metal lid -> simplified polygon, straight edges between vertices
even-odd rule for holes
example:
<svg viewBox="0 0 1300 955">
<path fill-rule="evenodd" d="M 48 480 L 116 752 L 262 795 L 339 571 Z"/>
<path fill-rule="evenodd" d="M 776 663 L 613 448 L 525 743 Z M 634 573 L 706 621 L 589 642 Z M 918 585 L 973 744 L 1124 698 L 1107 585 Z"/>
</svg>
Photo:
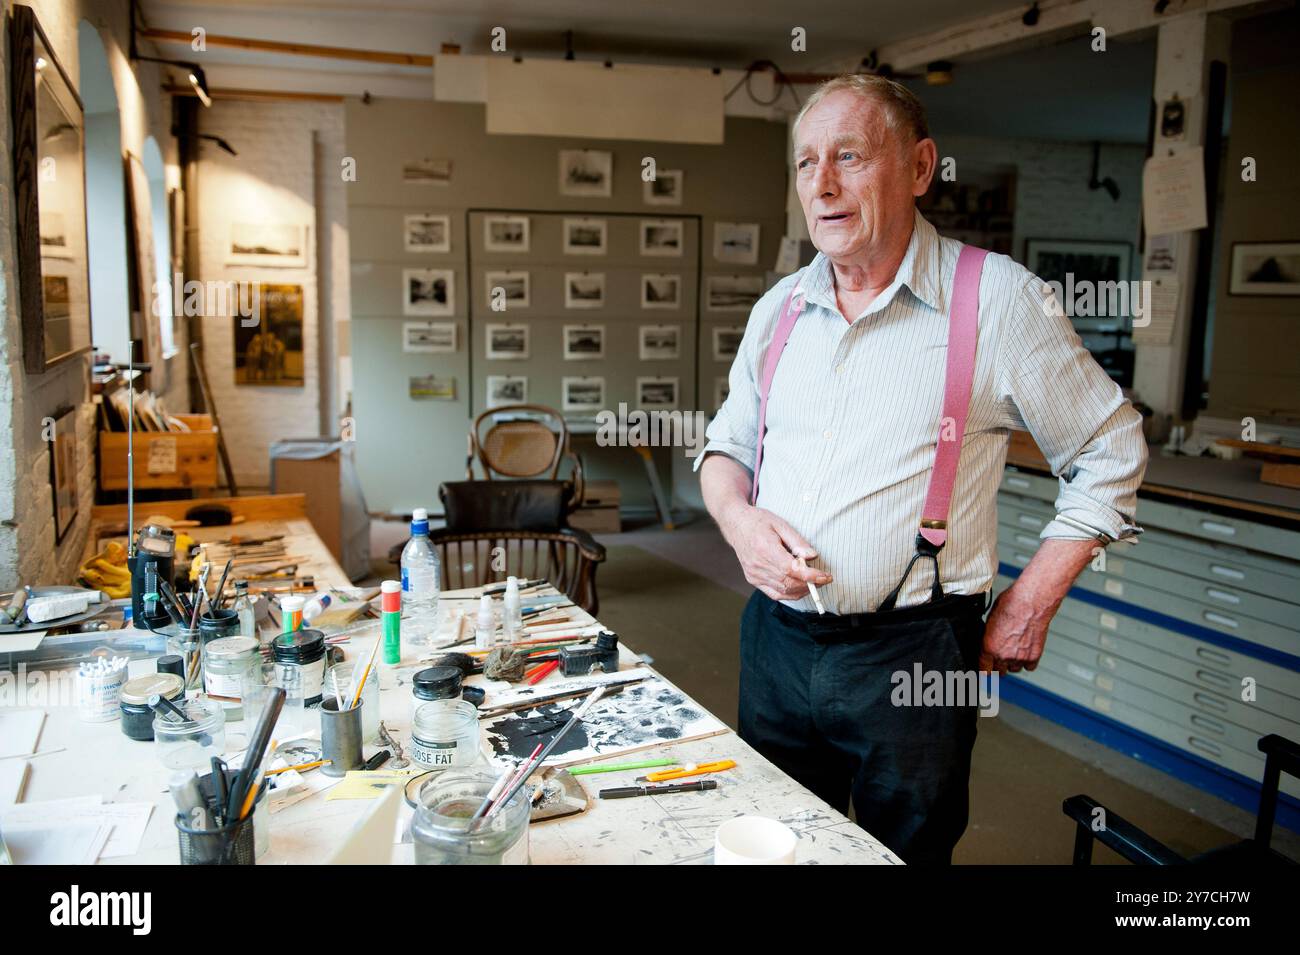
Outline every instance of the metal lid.
<svg viewBox="0 0 1300 955">
<path fill-rule="evenodd" d="M 173 700 L 182 694 L 184 687 L 184 681 L 181 677 L 171 673 L 155 673 L 131 679 L 122 687 L 119 697 L 122 703 L 138 705 L 147 705 L 150 697 L 156 695 Z"/>
<path fill-rule="evenodd" d="M 212 640 L 206 646 L 204 652 L 211 658 L 234 658 L 257 652 L 259 648 L 259 642 L 251 637 L 239 636 L 232 636 Z"/>
<path fill-rule="evenodd" d="M 294 660 L 303 655 L 313 656 L 324 652 L 325 636 L 323 632 L 315 629 L 301 629 L 290 633 L 283 633 L 277 636 L 273 643 L 273 651 L 278 659 Z"/>
</svg>

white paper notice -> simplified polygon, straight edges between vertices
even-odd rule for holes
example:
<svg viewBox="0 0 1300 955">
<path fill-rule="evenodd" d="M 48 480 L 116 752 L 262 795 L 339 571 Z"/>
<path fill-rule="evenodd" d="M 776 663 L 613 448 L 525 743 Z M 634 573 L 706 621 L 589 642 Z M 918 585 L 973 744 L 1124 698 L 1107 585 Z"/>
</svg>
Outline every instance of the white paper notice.
<svg viewBox="0 0 1300 955">
<path fill-rule="evenodd" d="M 177 442 L 175 438 L 157 437 L 150 444 L 147 465 L 147 470 L 150 475 L 171 474 L 177 472 Z"/>
<path fill-rule="evenodd" d="M 1132 337 L 1133 343 L 1158 344 L 1167 344 L 1171 343 L 1179 299 L 1180 283 L 1176 278 L 1148 276 L 1148 281 L 1143 282 L 1145 297 L 1140 310 L 1134 315 Z"/>
<path fill-rule="evenodd" d="M 1207 224 L 1205 195 L 1203 147 L 1195 146 L 1168 156 L 1150 158 L 1145 162 L 1143 178 L 1143 202 L 1144 228 L 1148 235 L 1161 235 L 1204 228 Z"/>
</svg>

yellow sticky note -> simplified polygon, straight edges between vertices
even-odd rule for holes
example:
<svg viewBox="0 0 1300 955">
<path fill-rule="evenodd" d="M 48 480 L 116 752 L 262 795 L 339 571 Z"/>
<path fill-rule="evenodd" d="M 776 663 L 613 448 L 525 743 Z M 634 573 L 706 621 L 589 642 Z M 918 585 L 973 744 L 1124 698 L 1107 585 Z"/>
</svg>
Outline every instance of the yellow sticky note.
<svg viewBox="0 0 1300 955">
<path fill-rule="evenodd" d="M 418 767 L 399 770 L 351 771 L 347 772 L 343 780 L 330 789 L 326 796 L 327 801 L 343 799 L 373 799 L 385 793 L 388 788 L 395 786 L 403 787 L 411 776 L 426 772 Z"/>
</svg>

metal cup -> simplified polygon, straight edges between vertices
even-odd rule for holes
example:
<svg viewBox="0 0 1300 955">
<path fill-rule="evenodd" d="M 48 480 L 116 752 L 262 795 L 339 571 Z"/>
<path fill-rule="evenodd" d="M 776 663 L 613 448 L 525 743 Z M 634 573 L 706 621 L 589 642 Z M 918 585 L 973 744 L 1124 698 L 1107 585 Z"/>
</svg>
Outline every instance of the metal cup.
<svg viewBox="0 0 1300 955">
<path fill-rule="evenodd" d="M 362 700 L 358 700 L 356 706 L 339 711 L 337 699 L 329 698 L 323 700 L 319 707 L 321 722 L 322 759 L 330 761 L 319 768 L 321 772 L 332 777 L 342 777 L 347 771 L 358 769 L 363 765 L 362 744 Z"/>
</svg>

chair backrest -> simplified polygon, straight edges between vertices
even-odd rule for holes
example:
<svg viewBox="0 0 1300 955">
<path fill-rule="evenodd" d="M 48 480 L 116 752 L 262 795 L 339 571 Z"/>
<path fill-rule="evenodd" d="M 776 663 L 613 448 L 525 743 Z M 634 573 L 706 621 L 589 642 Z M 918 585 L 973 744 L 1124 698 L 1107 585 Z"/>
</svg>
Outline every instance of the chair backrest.
<svg viewBox="0 0 1300 955">
<path fill-rule="evenodd" d="M 476 455 L 488 480 L 498 475 L 510 478 L 557 478 L 561 460 L 568 448 L 569 441 L 567 427 L 561 413 L 547 406 L 521 404 L 494 407 L 480 414 L 474 421 L 470 435 L 471 459 Z M 511 420 L 499 420 L 503 416 L 521 415 Z M 491 422 L 485 433 L 484 422 Z"/>
<path fill-rule="evenodd" d="M 582 530 L 566 528 L 556 532 L 524 532 L 508 531 L 456 532 L 440 529 L 431 532 L 431 540 L 439 550 L 444 590 L 472 588 L 505 581 L 511 575 L 524 579 L 546 579 L 584 610 L 593 615 L 598 612 L 599 604 L 595 581 L 597 565 L 605 560 L 605 549 Z"/>
<path fill-rule="evenodd" d="M 1300 744 L 1277 734 L 1269 734 L 1259 740 L 1256 747 L 1266 755 L 1266 764 L 1261 789 L 1261 795 L 1254 840 L 1262 848 L 1268 848 L 1271 842 L 1280 785 L 1280 776 L 1283 771 L 1294 777 L 1300 777 Z"/>
<path fill-rule="evenodd" d="M 446 529 L 451 532 L 508 531 L 557 531 L 567 525 L 565 519 L 573 489 L 569 482 L 558 480 L 519 479 L 510 481 L 480 480 L 445 482 L 439 487 L 439 496 L 443 505 Z"/>
</svg>

